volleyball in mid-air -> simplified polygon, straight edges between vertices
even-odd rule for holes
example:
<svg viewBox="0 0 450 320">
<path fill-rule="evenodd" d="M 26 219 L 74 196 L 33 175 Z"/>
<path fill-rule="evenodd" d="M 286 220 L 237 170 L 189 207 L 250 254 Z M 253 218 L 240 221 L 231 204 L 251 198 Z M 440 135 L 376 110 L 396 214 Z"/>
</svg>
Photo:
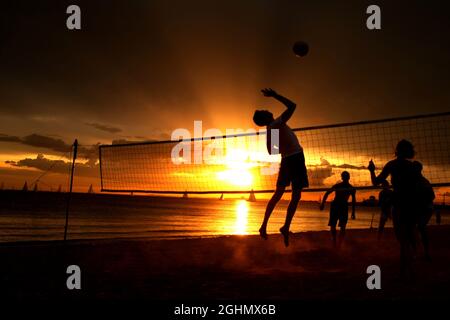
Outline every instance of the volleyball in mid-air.
<svg viewBox="0 0 450 320">
<path fill-rule="evenodd" d="M 297 57 L 302 57 L 306 56 L 309 50 L 309 47 L 307 43 L 303 41 L 298 41 L 294 44 L 293 48 L 293 51 Z"/>
</svg>

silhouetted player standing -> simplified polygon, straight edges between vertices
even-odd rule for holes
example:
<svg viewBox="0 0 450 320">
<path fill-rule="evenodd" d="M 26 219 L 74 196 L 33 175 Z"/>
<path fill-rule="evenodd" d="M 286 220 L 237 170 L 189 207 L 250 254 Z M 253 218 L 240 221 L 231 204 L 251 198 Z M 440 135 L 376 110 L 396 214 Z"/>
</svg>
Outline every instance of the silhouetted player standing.
<svg viewBox="0 0 450 320">
<path fill-rule="evenodd" d="M 419 161 L 414 161 L 413 164 L 416 171 L 419 176 L 418 189 L 418 199 L 417 197 L 418 204 L 417 208 L 418 212 L 418 217 L 417 224 L 419 232 L 421 236 L 422 243 L 424 248 L 425 259 L 429 261 L 431 260 L 429 249 L 429 239 L 427 229 L 427 225 L 433 213 L 433 201 L 435 198 L 435 194 L 432 187 L 430 182 L 422 175 L 422 165 Z"/>
<path fill-rule="evenodd" d="M 388 181 L 386 180 L 381 182 L 383 188 L 379 194 L 379 205 L 381 210 L 379 223 L 378 230 L 378 239 L 379 241 L 384 230 L 385 224 L 388 219 L 392 218 L 393 202 L 393 192 L 390 188 Z M 396 232 L 397 228 L 394 221 L 394 228 Z"/>
<path fill-rule="evenodd" d="M 335 192 L 335 196 L 330 206 L 330 216 L 328 225 L 329 225 L 333 240 L 334 247 L 340 247 L 344 239 L 345 235 L 346 225 L 348 221 L 348 200 L 351 195 L 352 199 L 352 219 L 355 219 L 355 197 L 356 189 L 349 183 L 350 177 L 349 172 L 343 171 L 341 175 L 342 182 L 336 184 L 326 191 L 319 209 L 323 211 L 326 200 L 332 192 Z M 337 235 L 336 226 L 339 220 L 340 229 L 339 238 L 339 242 L 337 242 Z"/>
<path fill-rule="evenodd" d="M 296 108 L 296 104 L 290 100 L 280 95 L 272 89 L 262 89 L 264 96 L 274 98 L 284 104 L 288 108 L 278 118 L 274 119 L 273 114 L 266 110 L 256 110 L 253 117 L 254 122 L 259 126 L 267 126 L 267 148 L 269 153 L 272 154 L 274 149 L 271 139 L 271 134 L 273 129 L 278 130 L 279 145 L 278 148 L 282 158 L 277 179 L 276 190 L 267 205 L 263 222 L 259 231 L 262 238 L 267 239 L 267 224 L 271 214 L 284 192 L 286 187 L 292 183 L 292 196 L 288 207 L 284 226 L 279 229 L 284 238 L 285 245 L 289 246 L 289 228 L 301 197 L 301 190 L 309 185 L 308 180 L 303 150 L 295 134 L 292 130 L 286 123 L 291 117 Z"/>
<path fill-rule="evenodd" d="M 401 251 L 400 255 L 401 259 L 401 271 L 403 275 L 408 271 L 412 272 L 412 251 L 415 245 L 415 227 L 417 219 L 417 188 L 419 177 L 413 163 L 410 159 L 414 158 L 415 152 L 412 143 L 406 140 L 402 140 L 397 144 L 395 153 L 396 159 L 389 161 L 383 168 L 381 173 L 377 176 L 375 174 L 375 164 L 370 160 L 368 168 L 370 172 L 372 183 L 377 186 L 390 175 L 391 177 L 391 182 L 394 191 L 393 204 L 394 223 L 398 225 L 398 235 L 400 243 Z"/>
</svg>

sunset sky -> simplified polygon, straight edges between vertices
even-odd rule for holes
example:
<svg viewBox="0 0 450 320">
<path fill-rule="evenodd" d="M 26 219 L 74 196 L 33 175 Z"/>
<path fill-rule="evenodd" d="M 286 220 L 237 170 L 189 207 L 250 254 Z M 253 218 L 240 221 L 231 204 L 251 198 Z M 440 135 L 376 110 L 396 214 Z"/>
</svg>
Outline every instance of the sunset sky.
<svg viewBox="0 0 450 320">
<path fill-rule="evenodd" d="M 78 173 L 80 191 L 91 183 L 98 187 L 95 144 L 156 139 L 169 139 L 172 131 L 179 127 L 193 130 L 193 120 L 203 120 L 203 128 L 253 128 L 252 115 L 256 107 L 282 112 L 283 107 L 261 96 L 259 89 L 270 86 L 297 102 L 298 108 L 290 122 L 290 127 L 295 127 L 448 111 L 450 103 L 449 85 L 450 57 L 450 12 L 438 9 L 444 1 L 433 1 L 433 5 L 423 1 L 376 1 L 382 12 L 382 30 L 369 31 L 366 27 L 368 1 L 299 1 L 271 0 L 165 1 L 161 0 L 99 1 L 31 1 L 15 0 L 0 5 L 0 183 L 19 188 L 25 180 L 32 181 L 52 165 L 56 174 L 44 180 L 48 187 L 57 187 L 61 178 L 58 174 L 67 172 L 68 147 L 77 137 L 81 145 L 80 153 L 84 160 Z M 66 7 L 71 4 L 80 5 L 82 12 L 82 31 L 69 31 L 66 27 Z M 306 40 L 311 47 L 307 57 L 300 59 L 293 55 L 291 48 L 296 40 Z"/>
</svg>

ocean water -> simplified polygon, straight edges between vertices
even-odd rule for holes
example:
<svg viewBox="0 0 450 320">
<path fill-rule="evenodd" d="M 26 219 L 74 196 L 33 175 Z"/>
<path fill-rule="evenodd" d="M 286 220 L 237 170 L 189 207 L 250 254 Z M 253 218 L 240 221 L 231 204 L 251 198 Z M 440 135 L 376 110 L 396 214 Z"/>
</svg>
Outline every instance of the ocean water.
<svg viewBox="0 0 450 320">
<path fill-rule="evenodd" d="M 255 202 L 249 202 L 243 199 L 231 199 L 191 198 L 187 199 L 163 197 L 74 194 L 70 205 L 68 239 L 133 238 L 144 237 L 163 239 L 257 234 L 263 217 L 267 200 L 259 200 Z M 17 192 L 10 196 L 2 194 L 0 213 L 0 242 L 30 241 L 39 240 L 63 240 L 65 218 L 66 196 L 47 193 L 30 193 L 26 195 Z M 301 202 L 291 225 L 291 232 L 328 230 L 328 205 L 323 212 L 319 210 L 317 202 Z M 370 228 L 373 217 L 372 227 L 377 228 L 379 219 L 379 207 L 357 207 L 355 220 L 349 220 L 348 228 Z M 278 233 L 278 229 L 283 225 L 288 201 L 281 201 L 274 211 L 269 222 L 268 233 Z M 450 215 L 443 214 L 441 223 L 450 224 Z M 436 224 L 434 215 L 429 224 Z M 391 220 L 386 227 L 392 226 Z"/>
</svg>

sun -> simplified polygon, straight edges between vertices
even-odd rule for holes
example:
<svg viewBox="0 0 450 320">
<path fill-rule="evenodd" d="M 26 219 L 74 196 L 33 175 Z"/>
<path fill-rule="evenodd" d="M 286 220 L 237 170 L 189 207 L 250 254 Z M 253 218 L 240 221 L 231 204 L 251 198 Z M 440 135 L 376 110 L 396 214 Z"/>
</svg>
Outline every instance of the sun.
<svg viewBox="0 0 450 320">
<path fill-rule="evenodd" d="M 231 185 L 243 187 L 248 187 L 252 185 L 254 180 L 253 174 L 251 173 L 250 169 L 256 165 L 249 161 L 249 153 L 244 150 L 234 149 L 236 150 L 228 150 L 224 163 L 227 169 L 222 171 L 217 172 L 217 177 L 218 179 Z"/>
<path fill-rule="evenodd" d="M 244 187 L 247 186 L 251 186 L 253 182 L 253 176 L 249 170 L 244 168 L 242 169 L 230 169 L 223 171 L 218 172 L 217 174 L 217 178 L 222 181 L 226 181 L 228 183 L 232 185 Z"/>
</svg>

